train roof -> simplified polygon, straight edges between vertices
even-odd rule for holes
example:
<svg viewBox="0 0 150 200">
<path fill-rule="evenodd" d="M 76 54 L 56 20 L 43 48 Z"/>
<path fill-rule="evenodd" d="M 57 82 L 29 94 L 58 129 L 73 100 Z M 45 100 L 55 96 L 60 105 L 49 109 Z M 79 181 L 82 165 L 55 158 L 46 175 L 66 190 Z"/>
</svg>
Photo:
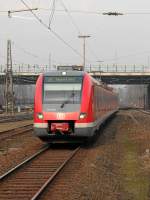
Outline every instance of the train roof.
<svg viewBox="0 0 150 200">
<path fill-rule="evenodd" d="M 55 71 L 47 72 L 42 75 L 47 76 L 60 76 L 64 75 L 71 76 L 83 76 L 87 73 L 86 72 L 80 71 L 67 71 L 63 70 L 61 71 Z"/>
<path fill-rule="evenodd" d="M 65 70 L 67 71 L 63 70 L 59 71 L 61 70 L 57 71 L 53 71 L 47 72 L 42 75 L 47 76 L 83 76 L 89 73 L 82 71 L 77 71 L 71 70 L 73 71 L 69 70 L 71 71 Z M 107 86 L 107 85 L 102 82 L 95 79 L 91 76 L 89 77 L 91 77 L 91 81 L 96 84 L 111 92 L 113 92 L 113 89 L 112 88 Z M 64 73 L 66 74 L 63 74 Z"/>
</svg>

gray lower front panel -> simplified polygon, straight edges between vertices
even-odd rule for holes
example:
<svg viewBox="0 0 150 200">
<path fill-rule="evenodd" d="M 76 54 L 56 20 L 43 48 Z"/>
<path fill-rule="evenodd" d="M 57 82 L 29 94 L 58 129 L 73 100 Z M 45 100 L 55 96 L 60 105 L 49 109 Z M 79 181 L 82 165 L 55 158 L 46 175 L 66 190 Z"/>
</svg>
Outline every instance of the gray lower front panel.
<svg viewBox="0 0 150 200">
<path fill-rule="evenodd" d="M 62 138 L 63 136 L 68 137 L 92 137 L 94 134 L 94 129 L 90 127 L 91 128 L 77 128 L 75 129 L 75 133 L 62 135 L 58 134 L 49 134 L 47 129 L 45 128 L 34 128 L 34 134 L 39 137 L 42 138 L 42 137 L 45 138 Z"/>
</svg>

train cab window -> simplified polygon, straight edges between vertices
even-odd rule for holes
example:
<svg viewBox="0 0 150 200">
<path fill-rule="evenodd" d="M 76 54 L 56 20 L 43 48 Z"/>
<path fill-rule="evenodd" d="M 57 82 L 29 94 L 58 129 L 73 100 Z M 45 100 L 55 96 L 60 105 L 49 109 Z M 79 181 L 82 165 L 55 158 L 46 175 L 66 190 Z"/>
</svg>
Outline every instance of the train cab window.
<svg viewBox="0 0 150 200">
<path fill-rule="evenodd" d="M 49 103 L 51 104 L 55 103 L 56 104 L 60 104 L 64 101 L 66 101 L 71 104 L 80 103 L 81 93 L 81 84 L 66 84 L 66 83 L 61 84 L 55 83 L 57 84 L 45 84 L 44 87 L 44 97 L 43 99 L 45 103 Z"/>
<path fill-rule="evenodd" d="M 59 112 L 73 111 L 80 107 L 79 106 L 81 101 L 82 79 L 67 79 L 66 76 L 64 80 L 62 77 L 56 78 L 52 77 L 54 79 L 45 79 L 49 81 L 45 81 L 44 83 L 43 102 L 43 106 L 46 111 L 55 111 Z"/>
</svg>

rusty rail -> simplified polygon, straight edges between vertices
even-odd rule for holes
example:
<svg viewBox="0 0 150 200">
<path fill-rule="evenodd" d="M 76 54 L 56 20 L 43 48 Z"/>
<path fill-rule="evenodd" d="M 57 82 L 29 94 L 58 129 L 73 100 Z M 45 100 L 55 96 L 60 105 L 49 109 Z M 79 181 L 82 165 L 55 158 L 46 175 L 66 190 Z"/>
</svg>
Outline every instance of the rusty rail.
<svg viewBox="0 0 150 200">
<path fill-rule="evenodd" d="M 45 190 L 61 171 L 77 152 L 79 151 L 80 147 L 78 147 L 72 150 L 68 149 L 48 149 L 49 147 L 47 146 L 42 150 L 8 172 L 4 175 L 0 177 L 1 182 L 0 191 L 0 199 L 4 199 L 3 200 L 11 198 L 12 199 L 22 199 L 26 198 L 31 200 L 35 200 L 38 199 Z"/>
<path fill-rule="evenodd" d="M 21 127 L 19 127 L 9 130 L 1 132 L 0 133 L 0 141 L 2 141 L 3 140 L 11 137 L 14 136 L 28 132 L 33 130 L 33 126 L 31 123 L 30 125 L 26 125 Z"/>
</svg>

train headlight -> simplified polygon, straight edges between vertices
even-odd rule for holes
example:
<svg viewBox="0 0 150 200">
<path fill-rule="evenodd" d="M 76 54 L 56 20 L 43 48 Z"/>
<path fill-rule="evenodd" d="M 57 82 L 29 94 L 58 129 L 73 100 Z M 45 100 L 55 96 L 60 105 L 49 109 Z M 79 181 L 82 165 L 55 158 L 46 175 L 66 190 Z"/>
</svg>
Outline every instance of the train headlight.
<svg viewBox="0 0 150 200">
<path fill-rule="evenodd" d="M 86 118 L 87 114 L 85 113 L 80 113 L 79 119 L 83 119 Z"/>
<path fill-rule="evenodd" d="M 43 119 L 43 114 L 42 113 L 38 113 L 37 115 L 38 119 Z"/>
<path fill-rule="evenodd" d="M 64 71 L 62 73 L 63 76 L 66 76 L 67 73 Z"/>
</svg>

